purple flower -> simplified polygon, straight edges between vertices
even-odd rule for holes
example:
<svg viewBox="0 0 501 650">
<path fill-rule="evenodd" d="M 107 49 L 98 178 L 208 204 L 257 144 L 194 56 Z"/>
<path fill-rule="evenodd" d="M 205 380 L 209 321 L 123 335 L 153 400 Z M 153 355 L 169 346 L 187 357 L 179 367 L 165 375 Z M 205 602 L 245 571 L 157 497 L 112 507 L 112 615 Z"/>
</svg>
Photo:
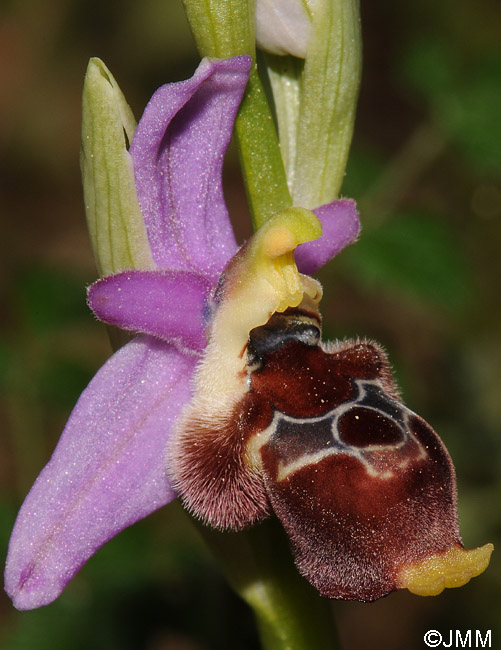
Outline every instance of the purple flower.
<svg viewBox="0 0 501 650">
<path fill-rule="evenodd" d="M 142 212 L 155 269 L 125 271 L 98 281 L 89 290 L 89 304 L 101 320 L 141 335 L 114 354 L 85 389 L 71 415 L 49 463 L 43 469 L 20 510 L 11 539 L 5 575 L 5 587 L 18 609 L 29 609 L 52 603 L 83 564 L 108 540 L 128 526 L 176 498 L 166 467 L 166 447 L 180 413 L 191 397 L 193 372 L 205 347 L 209 300 L 222 272 L 237 250 L 222 192 L 222 163 L 252 61 L 245 55 L 228 60 L 204 59 L 191 79 L 161 87 L 151 99 L 138 126 L 130 148 L 139 203 Z M 354 201 L 340 200 L 314 210 L 323 225 L 323 238 L 298 247 L 296 258 L 300 270 L 311 274 L 353 240 L 360 230 Z"/>
</svg>

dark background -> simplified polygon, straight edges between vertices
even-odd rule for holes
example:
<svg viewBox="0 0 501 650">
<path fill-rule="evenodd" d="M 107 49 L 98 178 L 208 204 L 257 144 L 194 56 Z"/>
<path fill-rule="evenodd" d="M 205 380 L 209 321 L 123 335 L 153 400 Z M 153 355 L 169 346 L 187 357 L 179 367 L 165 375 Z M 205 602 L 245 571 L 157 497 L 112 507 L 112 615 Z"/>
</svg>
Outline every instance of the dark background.
<svg viewBox="0 0 501 650">
<path fill-rule="evenodd" d="M 343 193 L 358 200 L 364 229 L 362 239 L 322 272 L 326 337 L 368 336 L 379 340 L 389 351 L 408 405 L 424 416 L 442 436 L 455 462 L 458 477 L 461 529 L 467 548 L 500 540 L 501 456 L 500 238 L 501 234 L 501 5 L 498 0 L 363 0 L 364 70 L 355 137 Z M 96 278 L 86 233 L 79 175 L 80 100 L 83 77 L 89 56 L 99 56 L 109 65 L 138 118 L 151 93 L 162 83 L 191 76 L 198 59 L 180 1 L 10 0 L 0 8 L 0 169 L 2 234 L 0 238 L 0 421 L 0 558 L 4 556 L 17 509 L 53 449 L 72 406 L 92 375 L 111 353 L 105 332 L 86 309 L 84 287 Z M 18 613 L 4 594 L 0 595 L 0 647 L 10 650 L 249 650 L 259 647 L 250 612 L 228 588 L 193 527 L 175 503 L 119 535 L 88 563 L 57 602 L 36 612 Z M 423 635 L 429 629 L 439 630 L 448 641 L 449 629 L 492 631 L 493 647 L 501 647 L 501 563 L 496 552 L 487 572 L 465 587 L 428 599 L 401 592 L 373 604 L 333 603 L 345 650 L 412 650 L 424 648 Z M 227 199 L 240 240 L 250 232 L 234 152 L 229 153 L 226 175 Z"/>
</svg>

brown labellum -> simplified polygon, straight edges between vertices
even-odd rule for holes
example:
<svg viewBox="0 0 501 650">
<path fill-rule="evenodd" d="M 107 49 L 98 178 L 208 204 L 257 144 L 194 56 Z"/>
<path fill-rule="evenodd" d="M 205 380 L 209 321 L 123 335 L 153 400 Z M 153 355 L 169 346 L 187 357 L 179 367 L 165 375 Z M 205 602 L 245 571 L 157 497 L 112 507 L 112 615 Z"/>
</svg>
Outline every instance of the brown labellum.
<svg viewBox="0 0 501 650">
<path fill-rule="evenodd" d="M 195 407 L 187 412 L 173 451 L 174 478 L 184 504 L 196 516 L 215 528 L 237 530 L 275 513 L 289 536 L 299 571 L 326 597 L 371 601 L 403 586 L 422 594 L 440 593 L 444 586 L 458 586 L 484 569 L 467 566 L 466 560 L 458 560 L 449 580 L 437 568 L 449 552 L 464 552 L 458 528 L 455 475 L 449 455 L 431 426 L 401 403 L 385 352 L 371 341 L 350 341 L 327 345 L 321 344 L 319 317 L 297 309 L 289 309 L 283 314 L 275 314 L 266 325 L 252 330 L 246 351 L 248 374 L 244 394 L 234 401 L 230 412 L 208 419 Z M 430 570 L 420 570 L 430 558 L 439 578 L 429 587 Z"/>
</svg>

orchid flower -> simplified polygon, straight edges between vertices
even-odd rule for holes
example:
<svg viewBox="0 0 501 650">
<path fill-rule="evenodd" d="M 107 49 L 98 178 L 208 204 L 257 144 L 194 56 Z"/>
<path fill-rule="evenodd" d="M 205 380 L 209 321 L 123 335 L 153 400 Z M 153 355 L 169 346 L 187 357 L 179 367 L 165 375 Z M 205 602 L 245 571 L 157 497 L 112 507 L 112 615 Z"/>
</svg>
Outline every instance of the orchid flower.
<svg viewBox="0 0 501 650">
<path fill-rule="evenodd" d="M 445 447 L 431 427 L 402 403 L 385 353 L 377 344 L 362 339 L 328 344 L 321 343 L 320 284 L 310 276 L 359 235 L 359 220 L 353 200 L 335 200 L 312 210 L 290 206 L 269 217 L 246 244 L 237 248 L 222 192 L 222 164 L 252 63 L 248 55 L 227 59 L 204 59 L 191 79 L 161 87 L 150 100 L 128 150 L 117 151 L 121 164 L 114 196 L 104 193 L 109 206 L 118 201 L 120 219 L 125 215 L 127 235 L 120 241 L 120 263 L 112 260 L 117 245 L 106 248 L 105 276 L 89 288 L 89 305 L 100 320 L 138 335 L 105 364 L 82 394 L 51 457 L 22 506 L 10 541 L 5 586 L 19 610 L 51 603 L 88 559 L 115 534 L 179 496 L 187 510 L 213 529 L 237 531 L 276 514 L 289 537 L 299 572 L 325 597 L 373 600 L 403 587 L 423 596 L 461 585 L 487 568 L 493 545 L 465 551 L 459 534 L 454 468 Z M 101 223 L 92 225 L 97 248 L 104 237 Z M 93 191 L 85 193 L 90 212 L 99 198 Z"/>
<path fill-rule="evenodd" d="M 52 603 L 85 562 L 108 540 L 129 526 L 177 497 L 166 455 L 184 408 L 192 401 L 195 372 L 207 350 L 215 347 L 210 335 L 212 313 L 226 312 L 217 302 L 220 279 L 239 254 L 222 194 L 222 160 L 231 136 L 234 119 L 247 81 L 251 60 L 246 55 L 227 60 L 204 59 L 192 79 L 163 86 L 152 97 L 137 128 L 125 163 L 132 163 L 138 202 L 146 231 L 149 250 L 142 257 L 146 270 L 131 269 L 103 278 L 89 289 L 89 304 L 100 320 L 140 334 L 110 358 L 83 392 L 70 417 L 52 457 L 39 476 L 21 508 L 11 537 L 5 575 L 5 587 L 18 609 L 29 609 Z M 304 236 L 295 254 L 299 268 L 310 275 L 359 235 L 359 221 L 353 200 L 338 200 L 314 210 L 323 227 L 323 237 L 309 243 Z M 296 238 L 280 251 L 279 236 L 272 253 L 286 258 L 289 270 L 293 248 L 300 243 Z M 248 321 L 247 328 L 264 325 L 273 312 L 261 312 L 262 319 Z M 278 227 L 285 236 L 291 229 Z"/>
</svg>

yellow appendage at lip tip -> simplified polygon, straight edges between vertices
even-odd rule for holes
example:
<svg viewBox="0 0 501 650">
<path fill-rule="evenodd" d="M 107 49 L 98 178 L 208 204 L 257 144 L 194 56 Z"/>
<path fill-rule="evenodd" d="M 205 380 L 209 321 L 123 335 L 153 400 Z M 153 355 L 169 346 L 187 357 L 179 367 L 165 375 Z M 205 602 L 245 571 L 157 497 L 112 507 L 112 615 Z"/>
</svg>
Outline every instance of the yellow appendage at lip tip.
<svg viewBox="0 0 501 650">
<path fill-rule="evenodd" d="M 472 550 L 466 550 L 456 545 L 442 554 L 438 554 L 418 563 L 410 565 L 400 571 L 398 578 L 398 587 L 406 588 L 413 593 L 422 596 L 432 596 L 440 594 L 446 588 L 460 587 L 467 583 L 470 579 L 479 575 L 487 568 L 494 547 L 491 543 Z"/>
</svg>

